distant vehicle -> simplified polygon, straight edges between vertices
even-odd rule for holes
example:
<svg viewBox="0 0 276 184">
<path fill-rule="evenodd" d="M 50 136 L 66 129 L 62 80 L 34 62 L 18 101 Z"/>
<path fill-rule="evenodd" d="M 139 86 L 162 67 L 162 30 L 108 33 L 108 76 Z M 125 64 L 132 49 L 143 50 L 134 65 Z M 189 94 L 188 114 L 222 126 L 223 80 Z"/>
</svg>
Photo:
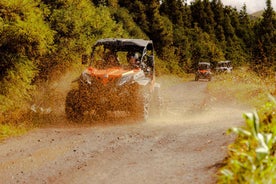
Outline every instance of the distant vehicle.
<svg viewBox="0 0 276 184">
<path fill-rule="evenodd" d="M 106 116 L 108 112 L 115 112 L 122 111 L 132 116 L 141 120 L 146 120 L 148 116 L 150 103 L 158 99 L 155 94 L 158 94 L 159 85 L 155 81 L 155 68 L 153 43 L 151 40 L 135 39 L 125 39 L 108 38 L 104 39 L 98 40 L 92 48 L 92 56 L 83 55 L 82 60 L 83 64 L 89 63 L 89 66 L 85 69 L 77 80 L 78 86 L 69 91 L 66 98 L 65 111 L 68 119 L 74 121 L 81 121 L 84 115 L 88 113 L 97 119 L 102 119 Z"/>
<path fill-rule="evenodd" d="M 233 69 L 232 64 L 231 66 L 231 61 L 229 60 L 225 60 L 227 61 L 222 61 L 218 62 L 217 67 L 215 69 L 216 73 L 231 73 Z"/>
<path fill-rule="evenodd" d="M 195 81 L 198 81 L 200 79 L 208 79 L 206 80 L 211 81 L 212 77 L 211 68 L 210 66 L 212 65 L 208 62 L 199 62 L 198 64 L 198 68 L 195 74 Z"/>
</svg>

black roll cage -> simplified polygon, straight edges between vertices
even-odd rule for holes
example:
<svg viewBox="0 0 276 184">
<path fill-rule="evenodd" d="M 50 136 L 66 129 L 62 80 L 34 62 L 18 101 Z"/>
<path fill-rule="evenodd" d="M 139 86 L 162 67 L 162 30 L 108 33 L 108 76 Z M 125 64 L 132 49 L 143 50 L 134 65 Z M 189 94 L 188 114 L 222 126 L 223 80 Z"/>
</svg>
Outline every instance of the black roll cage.
<svg viewBox="0 0 276 184">
<path fill-rule="evenodd" d="M 141 60 L 144 60 L 145 55 L 147 55 L 148 51 L 151 51 L 152 54 L 147 56 L 153 60 L 154 59 L 153 56 L 154 49 L 152 40 L 137 39 L 133 39 L 113 38 L 104 38 L 106 39 L 101 39 L 96 42 L 92 49 L 91 60 L 91 62 L 93 62 L 94 54 L 96 47 L 101 46 L 101 45 L 104 46 L 104 49 L 108 49 L 114 52 L 118 52 L 120 51 L 125 52 L 129 51 L 133 52 L 137 52 L 141 53 Z M 153 62 L 152 60 L 152 64 L 153 66 Z"/>
</svg>

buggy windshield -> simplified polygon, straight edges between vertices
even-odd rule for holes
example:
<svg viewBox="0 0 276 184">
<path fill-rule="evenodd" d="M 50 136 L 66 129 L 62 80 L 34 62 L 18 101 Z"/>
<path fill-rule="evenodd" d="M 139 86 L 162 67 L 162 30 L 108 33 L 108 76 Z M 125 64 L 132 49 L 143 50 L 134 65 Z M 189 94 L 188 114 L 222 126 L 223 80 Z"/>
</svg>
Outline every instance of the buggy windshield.
<svg viewBox="0 0 276 184">
<path fill-rule="evenodd" d="M 152 71 L 154 67 L 153 60 L 153 56 L 154 52 L 152 40 L 134 39 L 122 39 L 108 38 L 104 39 L 98 40 L 92 49 L 92 56 L 90 65 L 97 68 L 106 68 L 110 67 L 110 63 L 115 66 L 124 66 L 122 67 L 128 66 L 133 67 L 133 64 L 139 66 L 144 69 L 150 67 Z M 131 61 L 132 65 L 129 65 Z"/>
<path fill-rule="evenodd" d="M 198 64 L 198 69 L 201 70 L 205 70 L 210 68 L 210 63 L 207 63 L 203 62 Z"/>
</svg>

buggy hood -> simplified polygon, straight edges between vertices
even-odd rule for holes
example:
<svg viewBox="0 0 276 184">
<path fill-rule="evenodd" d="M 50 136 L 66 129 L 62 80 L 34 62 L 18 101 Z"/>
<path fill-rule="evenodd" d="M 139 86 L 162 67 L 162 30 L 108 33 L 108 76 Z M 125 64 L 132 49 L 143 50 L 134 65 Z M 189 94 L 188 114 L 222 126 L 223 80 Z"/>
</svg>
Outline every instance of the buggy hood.
<svg viewBox="0 0 276 184">
<path fill-rule="evenodd" d="M 114 67 L 106 69 L 97 69 L 92 67 L 88 67 L 83 73 L 83 78 L 87 81 L 85 82 L 91 83 L 91 79 L 97 80 L 97 81 L 102 83 L 103 85 L 107 85 L 108 83 L 115 82 L 120 86 L 128 82 L 136 82 L 140 84 L 141 85 L 145 85 L 149 83 L 150 79 L 146 77 L 145 76 L 144 72 L 140 69 L 126 70 L 122 68 L 118 67 Z"/>
</svg>

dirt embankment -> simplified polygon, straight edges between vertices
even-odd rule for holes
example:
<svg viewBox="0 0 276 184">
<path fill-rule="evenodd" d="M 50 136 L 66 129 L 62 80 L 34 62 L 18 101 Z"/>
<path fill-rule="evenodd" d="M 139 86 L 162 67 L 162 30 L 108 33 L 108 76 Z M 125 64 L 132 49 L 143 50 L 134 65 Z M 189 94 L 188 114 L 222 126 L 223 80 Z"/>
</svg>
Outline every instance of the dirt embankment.
<svg viewBox="0 0 276 184">
<path fill-rule="evenodd" d="M 168 88 L 162 90 L 164 109 L 160 117 L 150 117 L 149 121 L 144 123 L 134 123 L 127 119 L 119 120 L 114 119 L 104 123 L 93 123 L 87 122 L 83 125 L 72 125 L 60 117 L 57 122 L 52 122 L 50 127 L 35 130 L 23 136 L 9 139 L 0 144 L 0 183 L 99 183 L 132 184 L 145 183 L 153 184 L 178 183 L 198 183 L 207 184 L 215 183 L 215 175 L 217 168 L 225 157 L 227 146 L 235 138 L 226 134 L 227 129 L 234 126 L 238 126 L 243 122 L 242 114 L 246 109 L 234 103 L 224 102 L 206 93 L 207 82 L 201 81 L 197 82 L 191 81 L 176 84 Z M 68 124 L 66 127 L 58 126 L 53 124 Z"/>
</svg>

